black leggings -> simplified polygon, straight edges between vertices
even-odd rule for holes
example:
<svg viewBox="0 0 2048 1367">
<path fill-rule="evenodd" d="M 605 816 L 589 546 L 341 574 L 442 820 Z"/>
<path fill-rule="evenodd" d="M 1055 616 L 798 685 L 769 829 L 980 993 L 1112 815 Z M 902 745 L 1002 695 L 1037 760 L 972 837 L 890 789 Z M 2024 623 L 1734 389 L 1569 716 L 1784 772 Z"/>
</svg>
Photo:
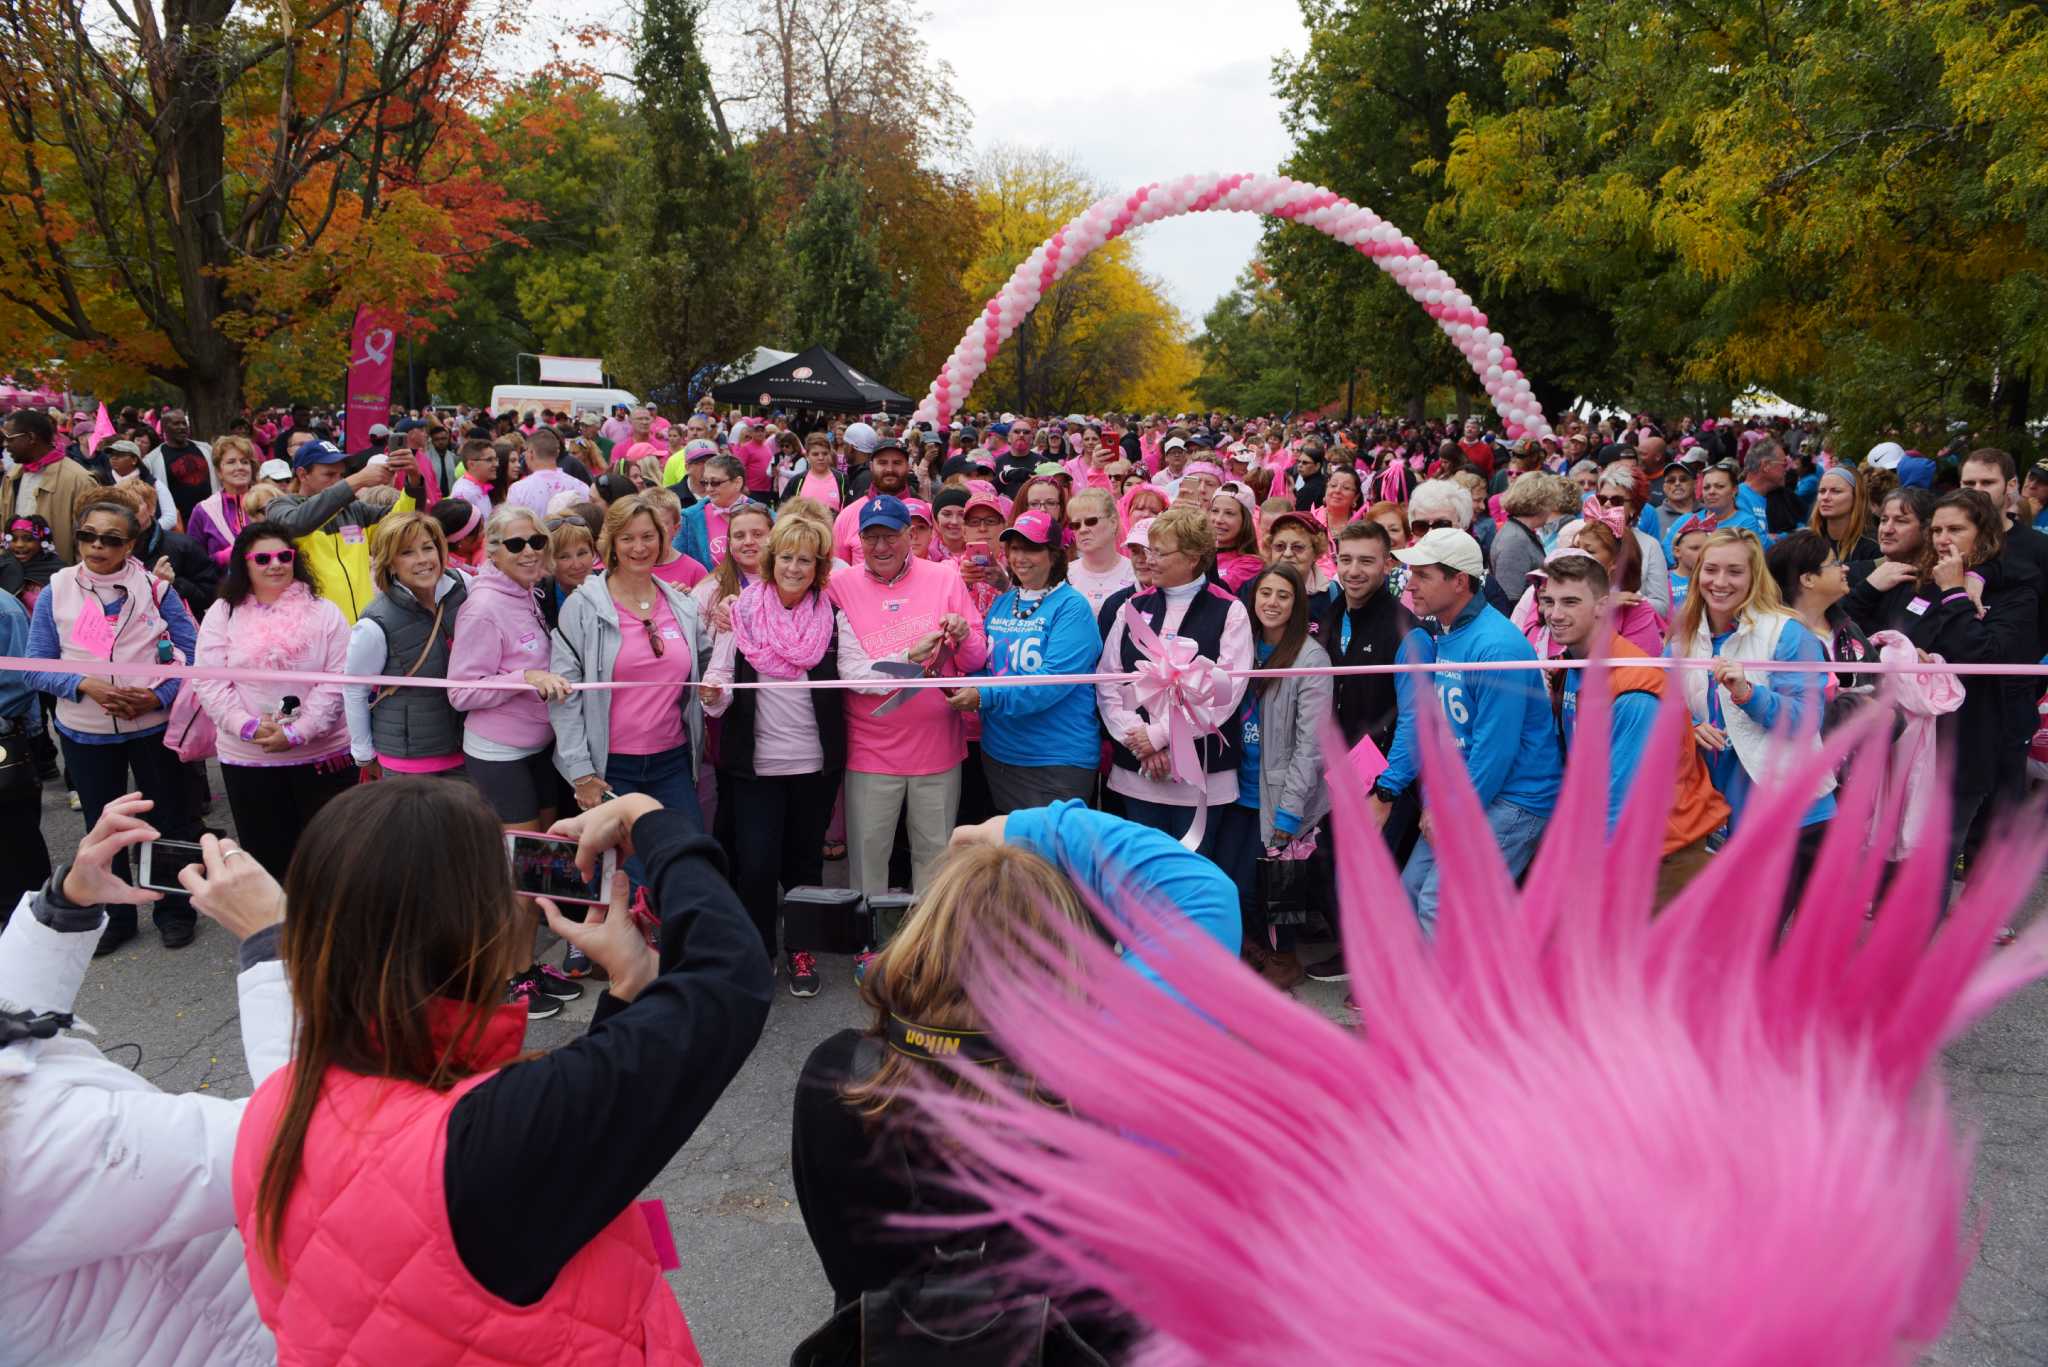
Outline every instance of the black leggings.
<svg viewBox="0 0 2048 1367">
<path fill-rule="evenodd" d="M 224 764 L 222 768 L 228 800 L 240 845 L 282 883 L 301 832 L 327 803 L 356 784 L 359 771 L 346 751 L 316 763 L 263 766 Z"/>
<path fill-rule="evenodd" d="M 144 817 L 164 839 L 196 841 L 202 832 L 182 762 L 165 746 L 161 729 L 148 734 L 100 744 L 82 743 L 59 733 L 68 777 L 80 798 L 84 826 L 89 832 L 108 804 L 134 789 L 156 804 Z M 196 923 L 196 914 L 186 893 L 169 893 L 153 904 L 153 918 L 159 926 Z M 137 911 L 134 905 L 110 904 L 107 909 L 110 927 L 136 927 Z M 130 880 L 128 853 L 116 854 L 112 871 L 125 882 Z"/>
<path fill-rule="evenodd" d="M 743 776 L 721 770 L 718 774 L 717 823 L 719 839 L 731 856 L 734 888 L 753 921 L 771 961 L 778 951 L 779 884 L 783 889 L 823 884 L 822 845 L 842 776 L 838 769 L 803 775 L 763 777 Z"/>
</svg>

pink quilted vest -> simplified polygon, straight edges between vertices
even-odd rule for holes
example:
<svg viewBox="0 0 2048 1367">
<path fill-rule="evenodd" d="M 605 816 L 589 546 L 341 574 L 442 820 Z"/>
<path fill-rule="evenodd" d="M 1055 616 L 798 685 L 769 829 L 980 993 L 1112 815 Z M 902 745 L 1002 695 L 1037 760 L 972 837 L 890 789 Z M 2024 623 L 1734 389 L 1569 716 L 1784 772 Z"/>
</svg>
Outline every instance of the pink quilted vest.
<svg viewBox="0 0 2048 1367">
<path fill-rule="evenodd" d="M 540 1302 L 518 1307 L 489 1294 L 463 1267 L 448 1223 L 443 1178 L 447 1122 L 458 1099 L 491 1076 L 482 1072 L 441 1095 L 421 1086 L 330 1070 L 308 1134 L 300 1174 L 289 1199 L 280 1250 L 284 1279 L 273 1275 L 258 1248 L 254 1192 L 291 1083 L 289 1065 L 259 1087 L 243 1115 L 234 1157 L 233 1199 L 259 1313 L 275 1335 L 281 1364 L 336 1364 L 342 1367 L 435 1366 L 674 1364 L 702 1367 L 680 1307 L 663 1277 L 649 1225 L 639 1208 L 628 1208 L 572 1259 Z M 525 1007 L 514 1003 L 495 1013 L 480 1051 L 486 1063 L 501 1065 L 517 1054 L 525 1028 Z"/>
</svg>

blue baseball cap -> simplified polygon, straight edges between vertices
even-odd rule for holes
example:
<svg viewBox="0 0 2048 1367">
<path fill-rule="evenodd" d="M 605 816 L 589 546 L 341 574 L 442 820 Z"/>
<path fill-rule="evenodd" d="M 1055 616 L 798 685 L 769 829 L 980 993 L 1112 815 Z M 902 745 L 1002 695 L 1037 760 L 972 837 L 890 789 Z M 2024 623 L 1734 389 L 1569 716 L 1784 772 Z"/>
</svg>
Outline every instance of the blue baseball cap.
<svg viewBox="0 0 2048 1367">
<path fill-rule="evenodd" d="M 315 440 L 302 445 L 294 455 L 293 464 L 295 469 L 305 469 L 315 465 L 344 462 L 347 458 L 347 454 L 330 442 Z"/>
<path fill-rule="evenodd" d="M 900 531 L 907 528 L 911 519 L 909 509 L 901 499 L 887 494 L 873 496 L 863 507 L 859 520 L 859 531 L 863 533 L 872 528 L 881 527 L 894 531 Z"/>
</svg>

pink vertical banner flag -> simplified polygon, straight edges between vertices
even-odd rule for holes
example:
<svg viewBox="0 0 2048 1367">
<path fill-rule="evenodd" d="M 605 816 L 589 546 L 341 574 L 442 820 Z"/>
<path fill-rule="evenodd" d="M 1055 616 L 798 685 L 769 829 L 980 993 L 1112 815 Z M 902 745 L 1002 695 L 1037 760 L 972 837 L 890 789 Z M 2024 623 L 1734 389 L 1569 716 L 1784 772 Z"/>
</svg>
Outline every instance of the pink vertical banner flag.
<svg viewBox="0 0 2048 1367">
<path fill-rule="evenodd" d="M 345 435 L 347 452 L 361 452 L 370 446 L 370 427 L 378 423 L 388 423 L 396 338 L 389 315 L 377 310 L 358 309 L 350 345 L 347 389 Z"/>
<path fill-rule="evenodd" d="M 103 400 L 99 405 L 96 419 L 91 433 L 88 454 L 95 454 L 103 442 L 114 438 L 118 434 Z"/>
</svg>

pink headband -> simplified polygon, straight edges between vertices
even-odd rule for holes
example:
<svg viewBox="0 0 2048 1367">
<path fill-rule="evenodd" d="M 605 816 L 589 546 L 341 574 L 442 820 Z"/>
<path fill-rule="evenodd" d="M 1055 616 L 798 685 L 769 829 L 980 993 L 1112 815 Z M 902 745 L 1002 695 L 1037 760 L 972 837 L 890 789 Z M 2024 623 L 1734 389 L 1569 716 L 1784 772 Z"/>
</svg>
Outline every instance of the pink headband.
<svg viewBox="0 0 2048 1367">
<path fill-rule="evenodd" d="M 481 511 L 473 504 L 468 504 L 469 516 L 463 527 L 446 539 L 451 545 L 467 537 L 476 529 L 482 518 Z"/>
<path fill-rule="evenodd" d="M 1199 474 L 1210 476 L 1222 483 L 1229 479 L 1227 472 L 1209 460 L 1192 461 L 1183 468 L 1183 476 Z"/>
</svg>

